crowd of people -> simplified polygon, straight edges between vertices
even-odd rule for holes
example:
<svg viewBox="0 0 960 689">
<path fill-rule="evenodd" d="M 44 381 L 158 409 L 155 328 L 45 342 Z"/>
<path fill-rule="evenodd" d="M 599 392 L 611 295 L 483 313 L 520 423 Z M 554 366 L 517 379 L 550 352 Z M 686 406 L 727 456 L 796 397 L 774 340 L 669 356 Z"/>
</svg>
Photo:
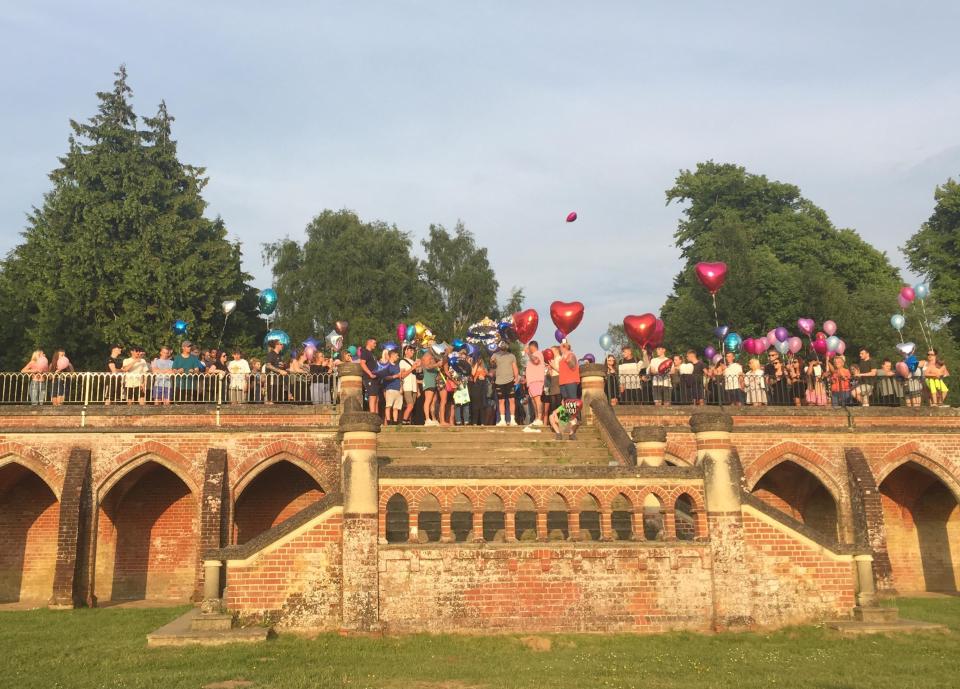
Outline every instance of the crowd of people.
<svg viewBox="0 0 960 689">
<path fill-rule="evenodd" d="M 777 351 L 768 351 L 763 362 L 756 355 L 743 360 L 729 350 L 715 363 L 702 361 L 696 351 L 690 350 L 684 354 L 669 355 L 664 347 L 658 346 L 651 355 L 642 349 L 638 359 L 632 348 L 624 348 L 620 358 L 609 355 L 605 359 L 606 393 L 612 404 L 693 405 L 716 404 L 739 406 L 791 405 L 796 406 L 919 406 L 925 403 L 931 406 L 946 405 L 948 368 L 935 349 L 929 349 L 925 358 L 897 367 L 889 357 L 876 361 L 867 347 L 859 349 L 856 362 L 847 363 L 846 357 L 839 355 L 823 359 L 816 357 L 807 358 L 790 354 L 784 359 Z"/>
<path fill-rule="evenodd" d="M 246 357 L 241 350 L 201 350 L 189 340 L 181 343 L 179 354 L 165 346 L 150 360 L 142 347 L 111 347 L 102 375 L 90 382 L 77 376 L 65 350 L 57 349 L 49 359 L 42 350 L 35 351 L 21 372 L 26 374 L 18 389 L 3 389 L 4 400 L 57 405 L 78 400 L 81 385 L 93 386 L 82 392 L 88 402 L 166 405 L 177 402 L 328 404 L 337 401 L 337 367 L 355 360 L 363 370 L 366 405 L 390 424 L 523 426 L 530 432 L 559 425 L 565 403 L 580 399 L 580 363 L 567 341 L 543 351 L 533 340 L 516 355 L 504 341 L 487 359 L 450 347 L 421 349 L 410 342 L 378 349 L 376 339 L 368 339 L 353 357 L 346 349 L 332 356 L 322 350 L 308 348 L 286 355 L 281 341 L 269 341 L 265 356 Z M 821 406 L 941 406 L 947 403 L 949 369 L 933 348 L 911 366 L 894 364 L 890 359 L 875 360 L 868 348 L 860 348 L 855 362 L 848 364 L 844 356 L 806 358 L 769 351 L 766 355 L 743 358 L 729 351 L 713 362 L 703 361 L 694 350 L 672 355 L 661 345 L 651 352 L 624 347 L 619 358 L 608 354 L 604 363 L 606 395 L 612 404 L 765 406 L 770 405 Z"/>
</svg>

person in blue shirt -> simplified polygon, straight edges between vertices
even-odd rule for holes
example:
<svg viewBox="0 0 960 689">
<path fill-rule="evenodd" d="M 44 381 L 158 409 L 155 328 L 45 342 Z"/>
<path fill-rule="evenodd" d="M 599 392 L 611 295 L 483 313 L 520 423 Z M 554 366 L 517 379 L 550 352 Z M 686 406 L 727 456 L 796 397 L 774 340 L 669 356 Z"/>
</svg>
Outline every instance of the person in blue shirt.
<svg viewBox="0 0 960 689">
<path fill-rule="evenodd" d="M 400 353 L 395 349 L 391 349 L 388 354 L 387 362 L 381 365 L 376 371 L 376 375 L 382 382 L 382 388 L 384 392 L 385 412 L 385 425 L 390 425 L 391 421 L 395 424 L 400 424 L 400 413 L 403 403 L 401 372 L 398 362 Z"/>
</svg>

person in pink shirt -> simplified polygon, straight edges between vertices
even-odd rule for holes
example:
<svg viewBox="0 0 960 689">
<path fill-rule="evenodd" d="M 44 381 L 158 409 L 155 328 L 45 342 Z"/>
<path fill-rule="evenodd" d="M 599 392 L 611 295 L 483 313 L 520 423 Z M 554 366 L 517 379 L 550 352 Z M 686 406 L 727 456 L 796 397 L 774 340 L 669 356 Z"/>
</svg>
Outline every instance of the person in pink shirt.
<svg viewBox="0 0 960 689">
<path fill-rule="evenodd" d="M 53 378 L 51 400 L 54 406 L 62 405 L 69 391 L 69 385 L 74 369 L 63 349 L 58 349 L 54 353 L 50 367 L 50 371 L 55 374 Z"/>
<path fill-rule="evenodd" d="M 39 349 L 32 353 L 31 360 L 22 368 L 21 372 L 33 374 L 30 378 L 28 392 L 28 397 L 31 405 L 41 405 L 45 400 L 45 375 L 49 369 L 48 361 L 43 351 Z"/>
<path fill-rule="evenodd" d="M 543 410 L 542 395 L 544 387 L 546 368 L 546 364 L 536 341 L 532 341 L 526 346 L 525 351 L 528 360 L 525 369 L 525 376 L 528 394 L 533 404 L 533 422 L 527 426 L 543 426 Z"/>
</svg>

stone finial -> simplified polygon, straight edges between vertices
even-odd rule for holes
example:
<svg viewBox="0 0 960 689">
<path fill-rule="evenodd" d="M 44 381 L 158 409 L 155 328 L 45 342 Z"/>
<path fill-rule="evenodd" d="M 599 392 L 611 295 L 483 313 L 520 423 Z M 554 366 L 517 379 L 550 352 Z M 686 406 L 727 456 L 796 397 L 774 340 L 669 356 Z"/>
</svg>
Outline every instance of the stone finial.
<svg viewBox="0 0 960 689">
<path fill-rule="evenodd" d="M 731 416 L 725 412 L 712 410 L 694 413 L 690 418 L 689 423 L 694 433 L 711 432 L 731 432 L 733 428 L 733 422 Z"/>
<path fill-rule="evenodd" d="M 366 432 L 379 433 L 381 426 L 381 420 L 378 415 L 370 412 L 356 411 L 351 412 L 346 412 L 341 415 L 339 421 L 339 429 L 340 433 L 351 432 Z"/>
<path fill-rule="evenodd" d="M 634 426 L 631 431 L 631 438 L 634 443 L 649 442 L 658 442 L 665 443 L 667 439 L 666 429 L 661 426 Z"/>
<path fill-rule="evenodd" d="M 355 376 L 363 376 L 363 370 L 359 363 L 342 363 L 336 368 L 340 377 Z"/>
<path fill-rule="evenodd" d="M 606 376 L 606 372 L 605 368 L 602 364 L 592 363 L 582 363 L 579 368 L 581 377 L 600 377 L 602 378 Z"/>
</svg>

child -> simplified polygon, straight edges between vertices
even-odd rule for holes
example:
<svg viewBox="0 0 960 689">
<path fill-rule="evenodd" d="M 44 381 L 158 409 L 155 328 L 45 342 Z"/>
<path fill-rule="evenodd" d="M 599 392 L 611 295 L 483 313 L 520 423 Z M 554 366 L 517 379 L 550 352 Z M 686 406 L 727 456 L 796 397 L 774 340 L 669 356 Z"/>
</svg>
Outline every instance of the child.
<svg viewBox="0 0 960 689">
<path fill-rule="evenodd" d="M 551 413 L 549 421 L 556 435 L 556 440 L 563 440 L 565 435 L 571 440 L 576 440 L 576 432 L 580 424 L 579 415 L 583 402 L 579 399 L 565 399 L 562 404 Z"/>
<path fill-rule="evenodd" d="M 250 381 L 248 393 L 248 398 L 251 403 L 259 403 L 263 401 L 263 386 L 265 377 L 262 373 L 262 362 L 256 358 L 252 358 L 249 363 L 251 368 Z"/>
<path fill-rule="evenodd" d="M 230 403 L 235 405 L 243 402 L 247 399 L 248 379 L 251 372 L 249 363 L 244 359 L 242 353 L 239 349 L 235 349 L 232 354 L 232 360 L 226 365 L 230 375 L 229 382 L 229 393 Z"/>
</svg>

